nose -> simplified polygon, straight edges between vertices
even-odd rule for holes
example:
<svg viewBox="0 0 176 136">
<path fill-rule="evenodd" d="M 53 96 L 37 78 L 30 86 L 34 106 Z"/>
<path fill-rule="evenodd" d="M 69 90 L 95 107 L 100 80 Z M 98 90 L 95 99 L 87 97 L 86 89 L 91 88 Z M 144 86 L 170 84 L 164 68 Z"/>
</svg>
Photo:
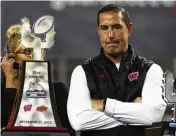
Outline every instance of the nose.
<svg viewBox="0 0 176 136">
<path fill-rule="evenodd" d="M 114 38 L 115 34 L 112 30 L 109 30 L 108 33 L 108 38 L 110 38 L 110 39 Z"/>
<path fill-rule="evenodd" d="M 30 54 L 28 56 L 31 60 L 33 56 L 34 55 Z"/>
</svg>

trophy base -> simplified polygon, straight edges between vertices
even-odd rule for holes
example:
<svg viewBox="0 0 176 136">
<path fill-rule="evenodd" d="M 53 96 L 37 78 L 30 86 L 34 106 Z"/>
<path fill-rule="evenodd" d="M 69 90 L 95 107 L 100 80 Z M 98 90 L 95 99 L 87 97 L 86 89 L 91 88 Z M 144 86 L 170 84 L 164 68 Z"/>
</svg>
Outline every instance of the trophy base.
<svg viewBox="0 0 176 136">
<path fill-rule="evenodd" d="M 176 136 L 176 123 L 164 122 L 161 122 L 157 123 L 153 123 L 152 127 L 146 129 L 146 136 Z"/>
<path fill-rule="evenodd" d="M 70 131 L 66 128 L 58 127 L 6 127 L 2 129 L 1 134 L 3 136 L 72 136 L 71 132 L 68 132 Z"/>
</svg>

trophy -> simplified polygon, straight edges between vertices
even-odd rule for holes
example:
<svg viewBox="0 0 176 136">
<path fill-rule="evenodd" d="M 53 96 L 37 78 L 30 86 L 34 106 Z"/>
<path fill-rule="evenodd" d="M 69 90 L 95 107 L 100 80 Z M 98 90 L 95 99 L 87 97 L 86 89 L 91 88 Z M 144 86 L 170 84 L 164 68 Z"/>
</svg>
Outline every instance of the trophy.
<svg viewBox="0 0 176 136">
<path fill-rule="evenodd" d="M 21 21 L 22 25 L 21 34 L 21 44 L 26 48 L 33 48 L 33 57 L 31 61 L 24 61 L 22 65 L 21 81 L 20 90 L 19 96 L 16 102 L 12 112 L 7 126 L 2 132 L 2 136 L 23 136 L 44 135 L 51 136 L 49 135 L 56 136 L 70 136 L 69 132 L 67 128 L 62 128 L 60 122 L 56 106 L 55 97 L 53 89 L 52 78 L 52 72 L 51 65 L 49 61 L 43 61 L 42 54 L 42 50 L 50 48 L 54 45 L 54 37 L 55 33 L 54 28 L 54 18 L 49 15 L 44 15 L 37 20 L 34 24 L 31 31 L 30 27 L 30 23 L 29 19 L 25 17 Z M 30 41 L 29 36 L 32 32 L 34 35 L 34 40 Z"/>
<path fill-rule="evenodd" d="M 164 73 L 164 78 L 163 82 L 165 85 L 166 86 L 162 87 L 164 95 L 165 93 L 165 100 L 167 103 L 166 109 L 162 120 L 161 122 L 153 123 L 152 128 L 147 128 L 146 131 L 146 136 L 176 136 L 176 78 L 174 81 L 174 76 L 172 72 L 168 70 Z"/>
<path fill-rule="evenodd" d="M 175 127 L 176 130 L 176 78 L 174 81 L 174 77 L 172 72 L 170 71 L 166 71 L 165 78 L 165 90 L 166 98 L 171 105 L 173 105 L 171 109 L 172 114 L 172 118 L 170 120 L 170 127 Z"/>
</svg>

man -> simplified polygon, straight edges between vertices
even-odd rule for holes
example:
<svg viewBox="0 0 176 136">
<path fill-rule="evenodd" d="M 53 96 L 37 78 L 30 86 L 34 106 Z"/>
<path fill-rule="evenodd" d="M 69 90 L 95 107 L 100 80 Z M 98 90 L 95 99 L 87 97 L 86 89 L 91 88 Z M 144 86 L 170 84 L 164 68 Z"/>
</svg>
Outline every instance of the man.
<svg viewBox="0 0 176 136">
<path fill-rule="evenodd" d="M 67 109 L 69 120 L 73 128 L 77 131 L 81 131 L 81 136 L 145 136 L 145 127 L 152 125 L 152 123 L 161 121 L 166 107 L 166 102 L 163 100 L 162 87 L 163 72 L 160 66 L 151 61 L 137 55 L 133 51 L 131 45 L 128 44 L 128 38 L 132 32 L 132 24 L 130 21 L 129 15 L 127 10 L 121 6 L 111 4 L 104 7 L 98 12 L 97 19 L 98 25 L 97 29 L 102 47 L 99 55 L 86 61 L 83 65 L 77 66 L 74 70 L 72 74 L 69 95 L 67 105 Z"/>
</svg>

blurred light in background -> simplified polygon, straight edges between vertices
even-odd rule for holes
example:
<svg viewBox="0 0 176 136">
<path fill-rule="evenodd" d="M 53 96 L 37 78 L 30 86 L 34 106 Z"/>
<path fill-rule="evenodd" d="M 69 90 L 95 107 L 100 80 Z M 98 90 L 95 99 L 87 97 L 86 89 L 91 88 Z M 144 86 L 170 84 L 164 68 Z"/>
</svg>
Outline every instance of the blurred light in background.
<svg viewBox="0 0 176 136">
<path fill-rule="evenodd" d="M 129 12 L 131 20 L 133 24 L 133 33 L 130 37 L 129 42 L 134 48 L 136 53 L 147 58 L 147 59 L 151 59 L 160 65 L 164 71 L 168 69 L 172 71 L 176 74 L 176 2 L 172 1 L 1 1 L 1 51 L 2 57 L 4 54 L 4 50 L 6 43 L 6 38 L 5 34 L 9 26 L 13 24 L 19 23 L 20 19 L 25 16 L 29 18 L 31 22 L 31 24 L 41 16 L 44 15 L 50 15 L 54 16 L 55 22 L 55 28 L 56 34 L 55 41 L 55 45 L 46 53 L 45 60 L 49 60 L 53 65 L 53 79 L 61 81 L 69 87 L 70 80 L 71 74 L 73 70 L 77 65 L 82 64 L 85 59 L 95 56 L 99 53 L 100 46 L 99 38 L 96 29 L 97 25 L 96 20 L 97 13 L 100 8 L 104 5 L 112 3 L 120 4 L 127 8 Z"/>
<path fill-rule="evenodd" d="M 172 7 L 175 3 L 175 1 L 145 1 L 141 0 L 135 1 L 117 1 L 119 0 L 113 1 L 84 1 L 86 0 L 80 1 L 75 1 L 72 0 L 68 1 L 50 1 L 50 5 L 52 9 L 57 10 L 62 10 L 67 6 L 79 6 L 77 5 L 82 6 L 97 6 L 99 4 L 103 6 L 103 5 L 112 4 L 120 4 L 125 6 L 136 7 L 144 7 L 148 6 L 155 7 Z"/>
</svg>

